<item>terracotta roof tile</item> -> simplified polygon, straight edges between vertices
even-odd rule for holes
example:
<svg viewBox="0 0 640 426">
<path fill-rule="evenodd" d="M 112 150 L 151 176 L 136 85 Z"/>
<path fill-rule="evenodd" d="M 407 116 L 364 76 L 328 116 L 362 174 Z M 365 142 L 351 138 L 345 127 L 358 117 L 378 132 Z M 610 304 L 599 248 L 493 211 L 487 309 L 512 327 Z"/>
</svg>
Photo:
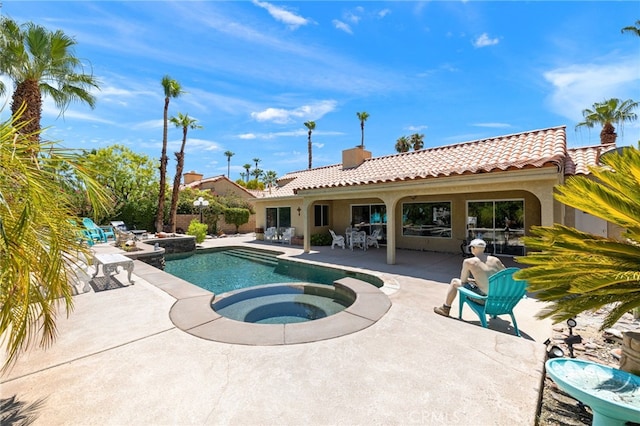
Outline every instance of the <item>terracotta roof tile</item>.
<svg viewBox="0 0 640 426">
<path fill-rule="evenodd" d="M 615 144 L 608 144 L 606 145 L 599 145 L 595 146 L 569 149 L 567 151 L 567 155 L 565 163 L 565 175 L 585 175 L 590 174 L 589 166 L 593 166 L 598 164 L 600 156 L 604 153 L 615 148 Z"/>
<path fill-rule="evenodd" d="M 338 187 L 431 178 L 436 177 L 500 171 L 561 164 L 565 161 L 566 151 L 566 126 L 550 128 L 421 150 L 367 159 L 360 166 L 344 170 L 340 164 L 287 173 L 278 180 L 279 187 L 272 190 L 271 194 L 265 193 L 263 197 L 275 197 L 292 196 L 299 190 L 306 189 Z"/>
</svg>

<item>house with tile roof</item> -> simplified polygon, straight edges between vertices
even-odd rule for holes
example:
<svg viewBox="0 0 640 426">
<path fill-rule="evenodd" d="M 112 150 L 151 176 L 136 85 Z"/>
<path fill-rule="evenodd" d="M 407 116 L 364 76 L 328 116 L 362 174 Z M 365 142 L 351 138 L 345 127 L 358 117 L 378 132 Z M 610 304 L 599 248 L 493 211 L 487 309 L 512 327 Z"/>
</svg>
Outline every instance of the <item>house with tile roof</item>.
<svg viewBox="0 0 640 426">
<path fill-rule="evenodd" d="M 567 148 L 565 125 L 380 157 L 373 157 L 370 152 L 360 146 L 343 151 L 342 163 L 328 166 L 288 173 L 278 179 L 276 187 L 263 191 L 253 201 L 256 212 L 256 227 L 295 228 L 295 235 L 304 237 L 304 251 L 310 252 L 310 235 L 332 231 L 343 236 L 349 227 L 365 231 L 368 235 L 378 228 L 381 249 L 386 246 L 387 264 L 394 264 L 396 248 L 445 252 L 460 252 L 461 244 L 474 238 L 483 238 L 497 255 L 524 255 L 522 239 L 534 225 L 550 226 L 557 222 L 575 227 L 583 220 L 572 210 L 553 199 L 554 187 L 570 176 L 589 174 L 589 166 L 597 165 L 600 155 L 614 148 L 614 144 L 572 149 Z M 607 232 L 607 222 L 598 224 Z M 592 217 L 586 226 L 594 226 Z"/>
<path fill-rule="evenodd" d="M 252 192 L 232 181 L 224 175 L 204 178 L 202 174 L 191 171 L 183 174 L 183 183 L 180 187 L 180 189 L 190 188 L 198 190 L 209 191 L 214 195 L 223 196 L 227 196 L 231 195 L 250 202 L 255 197 Z M 176 227 L 184 230 L 188 229 L 190 221 L 199 215 L 195 215 L 181 214 L 177 216 Z M 225 223 L 224 218 L 220 218 L 217 224 L 218 230 L 227 234 L 231 234 L 235 233 L 235 225 Z M 240 226 L 239 233 L 246 233 L 253 232 L 255 228 L 255 215 L 251 215 L 248 223 Z"/>
</svg>

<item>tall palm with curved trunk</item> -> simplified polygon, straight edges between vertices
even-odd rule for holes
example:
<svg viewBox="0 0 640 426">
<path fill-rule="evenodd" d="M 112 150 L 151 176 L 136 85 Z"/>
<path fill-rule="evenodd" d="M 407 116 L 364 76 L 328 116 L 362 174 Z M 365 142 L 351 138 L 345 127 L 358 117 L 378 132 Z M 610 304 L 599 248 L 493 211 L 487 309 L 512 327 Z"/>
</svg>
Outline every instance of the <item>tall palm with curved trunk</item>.
<svg viewBox="0 0 640 426">
<path fill-rule="evenodd" d="M 594 103 L 593 109 L 586 109 L 582 111 L 584 121 L 576 125 L 576 128 L 581 127 L 593 128 L 596 124 L 603 126 L 600 135 L 601 144 L 614 144 L 617 138 L 617 134 L 615 130 L 614 124 L 622 126 L 625 122 L 631 122 L 637 120 L 637 114 L 632 111 L 638 107 L 638 103 L 630 99 L 623 101 L 616 98 L 612 98 L 599 103 Z"/>
<path fill-rule="evenodd" d="M 224 155 L 227 157 L 228 165 L 228 170 L 227 177 L 229 180 L 230 176 L 230 161 L 232 156 L 235 155 L 233 152 L 229 151 L 225 151 Z"/>
<path fill-rule="evenodd" d="M 98 82 L 91 73 L 85 73 L 80 59 L 75 56 L 74 48 L 76 41 L 60 30 L 50 31 L 43 27 L 30 22 L 21 25 L 10 19 L 0 16 L 0 74 L 6 75 L 13 81 L 15 89 L 12 96 L 11 112 L 21 121 L 23 134 L 29 135 L 28 142 L 32 145 L 31 149 L 34 156 L 39 151 L 39 147 L 42 112 L 42 101 L 43 95 L 51 98 L 62 115 L 71 102 L 79 101 L 95 108 L 95 97 L 89 92 L 93 88 L 98 88 Z M 7 89 L 0 82 L 0 95 Z"/>
<path fill-rule="evenodd" d="M 308 169 L 312 169 L 312 144 L 311 139 L 312 131 L 315 130 L 316 124 L 314 121 L 308 121 L 304 123 L 305 126 L 308 130 Z"/>
<path fill-rule="evenodd" d="M 167 156 L 168 122 L 168 111 L 170 99 L 179 97 L 183 93 L 184 93 L 179 82 L 173 79 L 169 75 L 165 75 L 161 82 L 164 92 L 165 97 L 164 102 L 163 129 L 163 140 L 162 151 L 160 161 L 160 185 L 158 199 L 158 208 L 155 226 L 157 232 L 162 232 L 163 228 L 164 214 L 166 191 L 166 179 L 168 158 Z"/>
<path fill-rule="evenodd" d="M 174 177 L 174 182 L 172 190 L 172 195 L 170 211 L 170 228 L 172 233 L 176 233 L 176 222 L 179 193 L 181 179 L 184 167 L 184 151 L 186 144 L 188 130 L 199 129 L 203 127 L 197 124 L 197 120 L 190 117 L 179 112 L 177 116 L 171 117 L 170 122 L 179 128 L 182 128 L 183 136 L 180 151 L 175 153 L 176 161 L 176 173 Z"/>
<path fill-rule="evenodd" d="M 361 143 L 360 147 L 364 149 L 364 127 L 365 121 L 369 118 L 369 114 L 366 112 L 356 112 L 357 116 L 360 122 L 361 130 Z"/>
</svg>

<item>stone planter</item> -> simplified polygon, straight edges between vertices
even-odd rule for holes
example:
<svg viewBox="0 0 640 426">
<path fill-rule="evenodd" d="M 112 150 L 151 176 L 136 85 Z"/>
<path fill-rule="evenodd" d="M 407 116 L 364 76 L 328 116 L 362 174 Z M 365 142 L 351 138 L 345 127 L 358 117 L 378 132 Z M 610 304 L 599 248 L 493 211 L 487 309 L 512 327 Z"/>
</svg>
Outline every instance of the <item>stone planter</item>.
<svg viewBox="0 0 640 426">
<path fill-rule="evenodd" d="M 623 337 L 622 350 L 620 361 L 620 369 L 627 372 L 640 376 L 640 332 L 636 331 L 629 331 L 624 333 Z"/>
<path fill-rule="evenodd" d="M 304 237 L 300 236 L 301 237 L 295 236 L 293 238 L 292 236 L 291 243 L 293 245 L 298 245 L 302 246 L 304 243 Z"/>
<path fill-rule="evenodd" d="M 264 228 L 255 228 L 254 233 L 255 231 L 255 236 L 256 240 L 260 240 L 260 241 L 264 240 Z"/>
</svg>

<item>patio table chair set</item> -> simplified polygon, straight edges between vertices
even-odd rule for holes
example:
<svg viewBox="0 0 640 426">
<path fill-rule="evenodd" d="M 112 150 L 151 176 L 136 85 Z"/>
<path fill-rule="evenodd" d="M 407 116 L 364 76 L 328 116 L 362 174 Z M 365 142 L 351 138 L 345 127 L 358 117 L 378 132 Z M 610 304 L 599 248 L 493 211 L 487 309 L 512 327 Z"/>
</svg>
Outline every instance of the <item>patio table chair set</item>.
<svg viewBox="0 0 640 426">
<path fill-rule="evenodd" d="M 355 228 L 348 227 L 345 231 L 345 236 L 337 235 L 334 230 L 329 230 L 332 237 L 332 244 L 331 248 L 334 249 L 336 245 L 344 249 L 347 245 L 353 252 L 354 247 L 358 247 L 365 251 L 371 246 L 379 247 L 379 243 L 378 241 L 380 233 L 380 229 L 376 229 L 368 236 L 365 231 L 361 231 Z"/>
</svg>

